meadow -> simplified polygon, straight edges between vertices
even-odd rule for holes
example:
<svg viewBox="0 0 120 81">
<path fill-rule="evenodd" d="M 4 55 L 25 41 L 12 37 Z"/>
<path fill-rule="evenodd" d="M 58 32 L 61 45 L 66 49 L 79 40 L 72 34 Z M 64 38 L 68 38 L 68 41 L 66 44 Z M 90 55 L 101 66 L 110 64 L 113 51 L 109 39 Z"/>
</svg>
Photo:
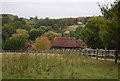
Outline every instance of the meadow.
<svg viewBox="0 0 120 81">
<path fill-rule="evenodd" d="M 79 25 L 70 25 L 72 26 L 67 26 L 67 29 L 65 30 L 70 31 L 75 31 L 76 29 Z"/>
<path fill-rule="evenodd" d="M 118 79 L 118 64 L 115 63 L 110 61 L 106 61 L 93 59 L 89 57 L 78 54 L 41 54 L 33 53 L 31 54 L 27 53 L 21 54 L 17 54 L 3 53 L 3 64 L 2 62 L 3 79 Z"/>
</svg>

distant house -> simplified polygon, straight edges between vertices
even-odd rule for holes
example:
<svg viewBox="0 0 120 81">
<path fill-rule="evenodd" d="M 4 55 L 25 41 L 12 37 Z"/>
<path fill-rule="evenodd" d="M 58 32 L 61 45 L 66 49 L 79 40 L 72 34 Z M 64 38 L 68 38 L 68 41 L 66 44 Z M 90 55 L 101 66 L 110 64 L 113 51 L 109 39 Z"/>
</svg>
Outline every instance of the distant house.
<svg viewBox="0 0 120 81">
<path fill-rule="evenodd" d="M 83 23 L 81 22 L 77 22 L 78 25 L 83 25 Z"/>
<path fill-rule="evenodd" d="M 74 37 L 55 37 L 51 42 L 51 48 L 63 48 L 67 49 L 65 48 L 70 49 L 82 48 L 86 48 L 85 47 L 82 42 L 78 42 L 76 38 Z"/>
</svg>

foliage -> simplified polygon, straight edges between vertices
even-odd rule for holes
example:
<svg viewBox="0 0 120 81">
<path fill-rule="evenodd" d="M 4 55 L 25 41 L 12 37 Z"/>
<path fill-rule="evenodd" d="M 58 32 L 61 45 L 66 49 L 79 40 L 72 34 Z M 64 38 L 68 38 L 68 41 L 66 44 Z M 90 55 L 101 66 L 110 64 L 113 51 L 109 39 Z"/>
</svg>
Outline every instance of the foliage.
<svg viewBox="0 0 120 81">
<path fill-rule="evenodd" d="M 29 33 L 30 37 L 31 40 L 35 40 L 36 38 L 41 36 L 44 32 L 42 29 L 31 29 Z"/>
<path fill-rule="evenodd" d="M 53 30 L 57 31 L 59 28 L 58 24 L 54 24 L 53 26 Z"/>
<path fill-rule="evenodd" d="M 29 26 L 29 25 L 25 24 L 24 21 L 21 20 L 21 21 L 14 21 L 14 22 L 10 22 L 10 23 L 5 24 L 2 26 L 2 42 L 3 42 L 3 46 L 6 40 L 9 39 L 9 37 L 11 37 L 12 34 L 14 34 L 17 29 L 26 29 L 28 32 L 31 29 L 31 26 Z M 23 24 L 24 23 L 24 24 Z"/>
<path fill-rule="evenodd" d="M 76 37 L 77 39 L 81 39 L 81 31 L 82 31 L 84 27 L 82 26 L 78 26 L 75 31 L 70 31 L 70 37 Z"/>
<path fill-rule="evenodd" d="M 29 18 L 31 19 L 27 20 L 26 21 L 27 24 L 33 26 L 31 27 L 35 28 L 37 23 L 38 23 L 39 20 L 37 16 L 35 17 L 31 17 Z"/>
<path fill-rule="evenodd" d="M 112 3 L 110 8 L 107 7 L 109 6 L 102 6 L 102 8 L 99 4 L 102 13 L 104 17 L 106 24 L 105 25 L 101 25 L 100 37 L 104 44 L 106 48 L 111 49 L 120 49 L 120 18 L 119 20 L 120 16 L 120 9 L 119 11 L 120 7 L 120 1 L 116 1 L 113 5 Z"/>
<path fill-rule="evenodd" d="M 2 14 L 2 25 L 15 21 L 18 19 L 18 16 L 7 14 Z"/>
<path fill-rule="evenodd" d="M 65 30 L 68 31 L 75 31 L 77 27 L 81 26 L 79 25 L 70 25 L 72 26 L 67 26 Z"/>
<path fill-rule="evenodd" d="M 80 22 L 87 23 L 85 22 L 89 19 L 86 17 L 70 18 L 53 19 L 49 19 L 48 17 L 44 19 L 40 19 L 36 16 L 37 17 L 30 17 L 30 19 L 22 18 L 17 17 L 19 16 L 7 14 L 2 14 L 0 18 L 0 19 L 4 20 L 2 22 L 2 44 L 4 47 L 5 42 L 8 41 L 9 38 L 15 33 L 17 29 L 25 29 L 29 32 L 30 36 L 30 38 L 29 39 L 34 41 L 36 38 L 44 34 L 48 36 L 50 40 L 55 37 L 60 37 L 62 36 L 67 37 L 69 36 L 70 38 L 70 34 L 63 33 L 67 30 L 67 29 L 71 31 L 76 29 L 76 27 L 73 27 L 73 26 L 77 26 L 79 21 Z M 72 24 L 72 27 L 71 26 Z"/>
<path fill-rule="evenodd" d="M 77 25 L 78 23 L 76 22 L 82 21 L 80 22 L 87 23 L 85 22 L 89 19 L 86 17 L 81 17 L 79 18 L 69 18 L 55 19 L 51 19 L 47 18 L 43 19 L 39 19 L 39 21 L 36 25 L 37 28 L 41 26 L 50 26 L 54 29 L 53 30 L 57 32 L 57 28 L 59 31 L 59 29 L 63 29 L 61 30 L 66 29 L 67 26 L 73 25 Z"/>
<path fill-rule="evenodd" d="M 61 37 L 63 35 L 60 33 L 56 33 L 52 31 L 49 31 L 44 34 L 45 35 L 51 40 L 55 37 Z"/>
<path fill-rule="evenodd" d="M 115 79 L 118 79 L 118 65 L 113 62 L 107 61 L 102 61 L 89 58 L 85 56 L 83 56 L 79 54 L 49 54 L 31 53 L 20 54 L 14 53 L 16 54 L 12 54 L 6 53 L 8 54 L 3 54 L 2 69 L 3 67 L 2 71 L 3 79 L 25 79 L 25 81 L 28 79 L 95 79 L 91 81 L 96 81 L 96 79 L 102 79 L 98 81 L 103 81 L 103 79 L 108 79 L 108 81 L 111 79 L 113 79 L 112 81 Z M 73 80 L 69 80 L 71 81 Z"/>
<path fill-rule="evenodd" d="M 99 35 L 100 29 L 100 27 L 103 23 L 104 25 L 104 19 L 101 17 L 93 17 L 95 18 L 90 18 L 83 29 L 81 30 L 80 34 L 80 38 L 84 40 L 84 41 L 87 45 L 88 47 L 95 48 L 104 48 L 104 47 Z"/>
<path fill-rule="evenodd" d="M 70 31 L 66 31 L 63 33 L 63 37 L 70 37 Z"/>
<path fill-rule="evenodd" d="M 9 50 L 22 50 L 26 49 L 26 47 L 29 35 L 27 31 L 23 29 L 17 29 L 15 34 L 14 34 L 7 40 L 6 41 L 4 47 L 4 49 Z"/>
<path fill-rule="evenodd" d="M 40 37 L 36 38 L 34 45 L 36 50 L 38 51 L 49 50 L 50 48 L 50 42 L 48 38 L 46 37 Z"/>
<path fill-rule="evenodd" d="M 53 30 L 51 26 L 41 26 L 37 29 L 43 30 L 45 32 L 52 31 Z"/>
</svg>

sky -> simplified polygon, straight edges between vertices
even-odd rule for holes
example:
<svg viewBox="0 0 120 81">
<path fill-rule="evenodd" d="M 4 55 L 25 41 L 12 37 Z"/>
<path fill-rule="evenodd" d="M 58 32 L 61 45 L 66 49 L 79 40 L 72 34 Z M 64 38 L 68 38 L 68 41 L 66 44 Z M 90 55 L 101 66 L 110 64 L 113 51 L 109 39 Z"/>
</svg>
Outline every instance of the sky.
<svg viewBox="0 0 120 81">
<path fill-rule="evenodd" d="M 2 12 L 0 12 L 1 13 L 8 14 L 19 15 L 17 16 L 26 18 L 38 16 L 39 18 L 43 18 L 47 17 L 52 18 L 63 18 L 67 17 L 65 18 L 72 17 L 93 16 L 97 16 L 102 15 L 98 6 L 97 2 L 99 2 L 101 5 L 106 4 L 112 3 L 115 1 L 113 0 L 2 0 Z"/>
</svg>

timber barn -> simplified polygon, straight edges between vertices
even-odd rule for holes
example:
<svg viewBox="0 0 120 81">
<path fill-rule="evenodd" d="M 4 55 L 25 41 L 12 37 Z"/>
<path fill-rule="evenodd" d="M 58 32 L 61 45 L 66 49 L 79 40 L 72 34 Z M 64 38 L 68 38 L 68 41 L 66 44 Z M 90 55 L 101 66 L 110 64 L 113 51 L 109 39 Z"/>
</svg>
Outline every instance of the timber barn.
<svg viewBox="0 0 120 81">
<path fill-rule="evenodd" d="M 60 48 L 68 49 L 72 49 L 81 48 L 85 48 L 85 46 L 86 48 L 85 43 L 77 41 L 78 40 L 74 37 L 55 37 L 51 42 L 51 48 L 57 48 L 62 49 Z"/>
</svg>

